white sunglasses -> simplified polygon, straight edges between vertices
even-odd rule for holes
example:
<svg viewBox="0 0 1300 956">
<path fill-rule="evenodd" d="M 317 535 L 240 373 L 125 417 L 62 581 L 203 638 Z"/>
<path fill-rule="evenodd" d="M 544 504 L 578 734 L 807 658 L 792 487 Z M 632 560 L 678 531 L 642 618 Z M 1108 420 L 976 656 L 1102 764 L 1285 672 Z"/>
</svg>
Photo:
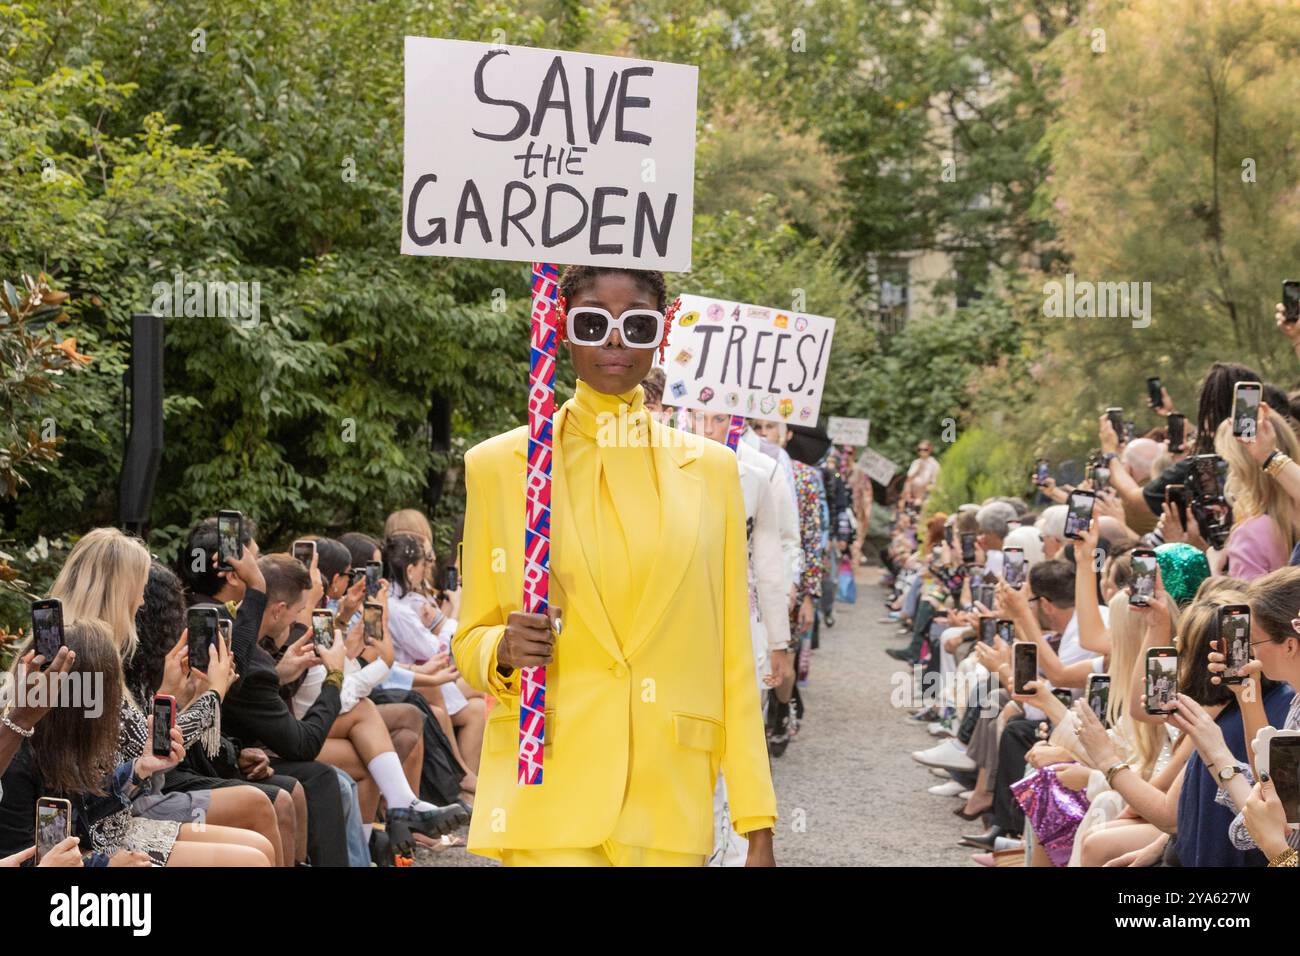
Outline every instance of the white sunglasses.
<svg viewBox="0 0 1300 956">
<path fill-rule="evenodd" d="M 622 344 L 630 348 L 649 349 L 658 347 L 663 333 L 665 318 L 662 312 L 646 309 L 633 309 L 626 311 L 616 319 L 608 310 L 595 307 L 578 307 L 567 312 L 566 336 L 571 343 L 589 347 L 602 346 L 608 341 L 613 330 L 618 329 Z"/>
</svg>

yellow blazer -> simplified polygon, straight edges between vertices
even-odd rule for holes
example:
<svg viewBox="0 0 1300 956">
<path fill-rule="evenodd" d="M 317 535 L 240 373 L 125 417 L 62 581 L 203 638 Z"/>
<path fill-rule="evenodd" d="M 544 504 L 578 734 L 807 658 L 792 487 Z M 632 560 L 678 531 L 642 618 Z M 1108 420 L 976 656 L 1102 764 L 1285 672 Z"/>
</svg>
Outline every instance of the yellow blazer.
<svg viewBox="0 0 1300 956">
<path fill-rule="evenodd" d="M 707 856 L 713 848 L 712 801 L 717 774 L 724 771 L 734 828 L 740 833 L 774 824 L 776 810 L 754 672 L 748 604 L 746 522 L 735 457 L 725 446 L 649 422 L 661 509 L 643 519 L 659 522 L 659 546 L 627 646 L 619 648 L 571 516 L 561 445 L 568 408 L 561 408 L 554 422 L 550 602 L 563 611 L 563 626 L 547 676 L 543 784 L 527 788 L 517 783 L 518 671 L 503 679 L 496 668 L 495 650 L 510 612 L 522 609 L 526 427 L 481 442 L 465 455 L 467 503 L 462 561 L 463 590 L 459 631 L 453 639 L 454 659 L 467 682 L 498 698 L 488 721 L 468 848 L 486 856 L 499 856 L 500 849 L 594 848 L 609 839 L 628 845 Z"/>
</svg>

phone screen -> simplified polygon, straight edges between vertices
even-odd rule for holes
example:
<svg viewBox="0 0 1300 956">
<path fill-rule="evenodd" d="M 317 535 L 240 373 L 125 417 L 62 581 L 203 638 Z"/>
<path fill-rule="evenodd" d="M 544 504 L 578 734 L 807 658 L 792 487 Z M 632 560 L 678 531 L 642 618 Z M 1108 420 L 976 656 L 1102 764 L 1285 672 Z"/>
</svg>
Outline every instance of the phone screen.
<svg viewBox="0 0 1300 956">
<path fill-rule="evenodd" d="M 1068 709 L 1073 703 L 1073 695 L 1070 690 L 1059 688 L 1055 688 L 1050 692 Z"/>
<path fill-rule="evenodd" d="M 1171 413 L 1167 418 L 1167 439 L 1169 451 L 1173 453 L 1181 453 L 1184 449 L 1186 417 L 1180 413 Z"/>
<path fill-rule="evenodd" d="M 306 567 L 310 568 L 315 552 L 315 543 L 312 541 L 301 540 L 294 542 L 292 550 L 293 557 L 303 564 Z"/>
<path fill-rule="evenodd" d="M 373 561 L 367 563 L 365 570 L 366 580 L 366 596 L 371 597 L 378 593 L 382 574 L 382 563 Z"/>
<path fill-rule="evenodd" d="M 1162 384 L 1159 377 L 1148 377 L 1147 382 L 1149 402 L 1152 408 L 1158 408 L 1163 404 L 1162 388 Z"/>
<path fill-rule="evenodd" d="M 445 583 L 444 590 L 449 591 L 456 591 L 459 587 L 459 578 L 457 569 L 453 566 L 449 566 L 445 572 Z"/>
<path fill-rule="evenodd" d="M 1157 575 L 1157 559 L 1154 551 L 1145 549 L 1135 549 L 1132 554 L 1133 581 L 1130 592 L 1130 604 L 1142 607 L 1149 606 L 1154 595 Z"/>
<path fill-rule="evenodd" d="M 220 633 L 226 645 L 228 651 L 232 649 L 233 633 L 233 622 L 225 618 L 219 618 L 218 623 Z"/>
<path fill-rule="evenodd" d="M 1262 386 L 1257 382 L 1240 382 L 1235 386 L 1232 419 L 1233 436 L 1254 440 L 1256 433 L 1262 390 Z"/>
<path fill-rule="evenodd" d="M 174 720 L 174 701 L 170 696 L 158 695 L 154 699 L 153 715 L 154 719 L 153 730 L 152 751 L 155 756 L 167 756 L 171 751 L 171 740 L 170 733 Z"/>
<path fill-rule="evenodd" d="M 975 544 L 976 534 L 968 532 L 961 534 L 961 552 L 963 562 L 969 564 L 975 562 Z"/>
<path fill-rule="evenodd" d="M 1190 477 L 1192 481 L 1193 490 L 1199 497 L 1210 499 L 1217 498 L 1222 495 L 1222 489 L 1219 470 L 1219 462 L 1223 460 L 1216 454 L 1203 454 L 1194 456 Z"/>
<path fill-rule="evenodd" d="M 1035 484 L 1041 485 L 1048 479 L 1049 475 L 1048 463 L 1046 459 L 1039 459 L 1036 464 L 1034 479 Z"/>
<path fill-rule="evenodd" d="M 313 636 L 312 634 L 313 643 L 319 647 L 327 649 L 333 646 L 334 640 L 334 627 L 333 616 L 328 610 L 323 611 L 313 611 L 311 619 Z"/>
<path fill-rule="evenodd" d="M 1116 436 L 1120 441 L 1124 441 L 1125 431 L 1122 407 L 1108 407 L 1106 411 L 1107 416 L 1114 431 Z"/>
<path fill-rule="evenodd" d="M 1007 619 L 997 619 L 997 634 L 1009 645 L 1016 643 L 1015 628 L 1014 621 Z"/>
<path fill-rule="evenodd" d="M 35 649 L 38 655 L 44 657 L 46 667 L 51 663 L 64 643 L 64 629 L 61 604 L 56 598 L 50 600 L 34 602 L 31 607 L 32 627 Z"/>
<path fill-rule="evenodd" d="M 1064 533 L 1067 538 L 1079 539 L 1090 526 L 1095 499 L 1093 495 L 1085 492 L 1075 491 L 1070 493 Z"/>
<path fill-rule="evenodd" d="M 1108 704 L 1111 682 L 1109 674 L 1094 674 L 1089 676 L 1086 693 L 1088 705 L 1104 726 L 1108 726 Z"/>
<path fill-rule="evenodd" d="M 46 854 L 71 835 L 71 810 L 69 801 L 55 798 L 41 798 L 38 802 L 36 810 L 36 847 L 35 862 L 39 862 Z"/>
<path fill-rule="evenodd" d="M 1241 683 L 1244 679 L 1241 674 L 1241 669 L 1250 662 L 1252 654 L 1250 644 L 1251 620 L 1249 605 L 1229 605 L 1219 608 L 1219 636 L 1221 652 L 1225 654 L 1226 669 L 1223 676 L 1226 683 Z"/>
<path fill-rule="evenodd" d="M 228 558 L 238 558 L 242 556 L 242 514 L 237 511 L 220 511 L 218 515 L 218 567 L 229 570 Z"/>
<path fill-rule="evenodd" d="M 1300 280 L 1285 280 L 1283 284 L 1282 294 L 1283 314 L 1283 321 L 1289 324 L 1300 321 Z"/>
<path fill-rule="evenodd" d="M 1146 663 L 1146 709 L 1148 713 L 1157 714 L 1166 712 L 1171 709 L 1177 693 L 1177 653 L 1174 647 L 1149 649 Z"/>
<path fill-rule="evenodd" d="M 997 619 L 990 617 L 981 617 L 979 620 L 979 640 L 983 643 L 992 646 L 997 632 Z"/>
<path fill-rule="evenodd" d="M 1004 561 L 1003 576 L 1007 585 L 1014 588 L 1020 588 L 1024 581 L 1025 571 L 1025 561 L 1023 549 L 1017 548 L 1004 548 Z"/>
<path fill-rule="evenodd" d="M 366 603 L 364 610 L 364 635 L 367 640 L 374 641 L 383 641 L 382 617 L 383 610 L 381 605 L 376 603 Z"/>
<path fill-rule="evenodd" d="M 1024 686 L 1027 682 L 1034 681 L 1037 676 L 1037 645 L 1032 642 L 1018 642 L 1013 645 L 1013 688 L 1015 694 L 1020 695 L 1028 693 Z"/>
<path fill-rule="evenodd" d="M 1170 484 L 1165 486 L 1165 500 L 1175 510 L 1182 525 L 1186 528 L 1187 522 L 1187 511 L 1188 505 L 1186 487 L 1181 484 Z"/>
<path fill-rule="evenodd" d="M 205 673 L 210 663 L 210 647 L 218 640 L 219 628 L 218 624 L 219 616 L 216 608 L 195 606 L 190 609 L 187 617 L 189 660 L 189 666 Z"/>
<path fill-rule="evenodd" d="M 1279 736 L 1270 738 L 1269 763 L 1269 774 L 1274 783 L 1276 793 L 1285 813 L 1287 823 L 1300 823 L 1300 736 Z"/>
<path fill-rule="evenodd" d="M 992 585 L 982 585 L 977 588 L 977 595 L 976 600 L 986 608 L 992 610 L 995 603 L 996 587 Z"/>
</svg>

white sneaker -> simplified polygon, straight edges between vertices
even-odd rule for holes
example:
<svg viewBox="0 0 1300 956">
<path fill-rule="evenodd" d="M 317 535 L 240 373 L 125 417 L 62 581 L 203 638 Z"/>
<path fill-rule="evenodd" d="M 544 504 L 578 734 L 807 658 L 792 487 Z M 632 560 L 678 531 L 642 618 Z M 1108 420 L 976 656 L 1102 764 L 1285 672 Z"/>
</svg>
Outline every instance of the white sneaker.
<svg viewBox="0 0 1300 956">
<path fill-rule="evenodd" d="M 976 765 L 966 753 L 958 748 L 951 737 L 928 750 L 913 752 L 911 757 L 922 765 L 960 771 L 973 771 L 977 769 Z"/>
<path fill-rule="evenodd" d="M 951 780 L 945 783 L 935 785 L 928 788 L 928 793 L 938 796 L 945 797 L 949 797 L 959 795 L 963 789 L 961 784 L 955 780 Z"/>
<path fill-rule="evenodd" d="M 930 772 L 934 775 L 944 780 L 952 779 L 950 774 L 947 770 L 934 767 L 930 767 Z"/>
<path fill-rule="evenodd" d="M 928 725 L 928 733 L 932 736 L 941 738 L 954 736 L 950 729 L 940 722 L 933 722 Z"/>
<path fill-rule="evenodd" d="M 965 800 L 969 800 L 973 795 L 973 790 L 962 790 L 958 795 L 961 799 Z"/>
<path fill-rule="evenodd" d="M 995 837 L 994 851 L 1013 850 L 1024 850 L 1024 843 L 1023 839 L 1015 839 L 1003 837 Z"/>
</svg>

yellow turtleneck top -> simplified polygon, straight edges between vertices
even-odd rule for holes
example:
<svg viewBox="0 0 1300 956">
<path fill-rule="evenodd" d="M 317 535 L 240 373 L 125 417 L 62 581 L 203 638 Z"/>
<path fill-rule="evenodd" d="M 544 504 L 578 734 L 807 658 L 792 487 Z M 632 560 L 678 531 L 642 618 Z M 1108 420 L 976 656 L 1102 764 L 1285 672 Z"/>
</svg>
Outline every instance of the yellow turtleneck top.
<svg viewBox="0 0 1300 956">
<path fill-rule="evenodd" d="M 659 490 L 641 386 L 623 395 L 604 395 L 579 379 L 573 400 L 569 400 L 565 427 L 560 437 L 564 470 L 573 521 L 606 612 L 621 647 L 631 633 L 658 543 L 660 512 Z"/>
</svg>

